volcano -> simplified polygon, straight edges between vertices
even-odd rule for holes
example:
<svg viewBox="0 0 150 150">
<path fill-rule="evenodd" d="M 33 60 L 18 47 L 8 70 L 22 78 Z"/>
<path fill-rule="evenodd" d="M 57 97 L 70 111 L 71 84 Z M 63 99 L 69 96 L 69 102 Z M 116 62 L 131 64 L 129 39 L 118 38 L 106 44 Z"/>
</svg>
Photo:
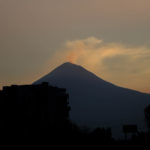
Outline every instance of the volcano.
<svg viewBox="0 0 150 150">
<path fill-rule="evenodd" d="M 144 115 L 144 108 L 150 104 L 150 94 L 147 94 L 117 86 L 102 79 L 91 72 L 87 70 L 81 66 L 77 65 L 68 62 L 61 65 L 48 74 L 33 83 L 34 84 L 39 84 L 43 82 L 48 82 L 50 85 L 55 86 L 62 88 L 66 88 L 69 95 L 69 103 L 71 107 L 70 116 L 71 120 L 75 123 L 82 127 L 94 128 L 99 127 L 103 127 L 108 128 L 109 126 L 112 130 L 112 135 L 119 138 L 123 136 L 122 126 L 126 124 L 136 124 L 139 130 L 143 131 L 147 130 Z"/>
</svg>

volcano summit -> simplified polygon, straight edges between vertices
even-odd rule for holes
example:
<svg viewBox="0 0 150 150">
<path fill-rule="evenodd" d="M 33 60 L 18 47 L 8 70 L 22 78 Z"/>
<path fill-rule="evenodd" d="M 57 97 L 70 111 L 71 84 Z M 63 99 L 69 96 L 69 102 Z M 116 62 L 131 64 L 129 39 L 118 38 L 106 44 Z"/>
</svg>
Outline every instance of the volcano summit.
<svg viewBox="0 0 150 150">
<path fill-rule="evenodd" d="M 108 127 L 112 128 L 112 135 L 115 137 L 121 137 L 123 133 L 122 132 L 122 126 L 125 124 L 136 124 L 138 127 L 138 129 L 143 131 L 147 129 L 144 117 L 144 108 L 150 104 L 150 95 L 117 86 L 102 79 L 80 66 L 73 64 L 67 62 L 58 67 L 51 72 L 32 84 L 39 84 L 43 82 L 47 82 L 53 86 L 57 86 L 62 88 L 66 88 L 69 95 L 69 102 L 71 107 L 70 116 L 71 120 L 80 126 L 84 126 L 92 128 L 101 127 Z"/>
</svg>

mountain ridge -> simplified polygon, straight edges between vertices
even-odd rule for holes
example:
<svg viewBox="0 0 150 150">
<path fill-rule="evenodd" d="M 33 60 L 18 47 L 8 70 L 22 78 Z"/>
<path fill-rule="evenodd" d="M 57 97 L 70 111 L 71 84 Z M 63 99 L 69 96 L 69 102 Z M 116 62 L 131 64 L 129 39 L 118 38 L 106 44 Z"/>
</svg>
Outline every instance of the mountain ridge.
<svg viewBox="0 0 150 150">
<path fill-rule="evenodd" d="M 79 68 L 89 73 L 94 76 L 96 77 L 94 78 L 100 79 L 100 80 L 105 82 L 106 83 L 112 84 L 111 85 L 116 87 L 121 88 L 128 90 L 130 90 L 134 92 L 138 92 L 138 93 L 150 95 L 149 93 L 145 93 L 137 90 L 128 88 L 126 87 L 122 87 L 120 86 L 105 80 L 96 75 L 90 71 L 86 69 L 79 65 L 71 63 L 72 62 L 66 62 L 62 64 L 54 69 L 50 72 L 45 75 L 36 81 L 32 83 L 34 84 L 38 84 L 36 83 L 41 82 L 42 79 L 43 81 L 43 82 L 48 79 L 49 76 L 53 74 L 61 68 L 64 68 L 65 66 L 65 70 L 69 70 L 70 68 L 74 69 L 74 68 L 78 68 L 79 70 Z M 73 68 L 72 67 L 73 65 Z"/>
<path fill-rule="evenodd" d="M 94 128 L 97 127 L 111 127 L 113 133 L 115 137 L 120 137 L 122 130 L 121 128 L 123 124 L 136 124 L 143 130 L 147 129 L 144 120 L 144 109 L 150 102 L 150 94 L 145 94 L 141 92 L 120 87 L 106 81 L 100 78 L 91 72 L 86 70 L 81 66 L 70 63 L 67 62 L 61 65 L 45 76 L 33 83 L 38 84 L 43 82 L 47 82 L 51 85 L 66 88 L 69 95 L 69 100 L 71 108 L 70 115 L 71 120 L 81 126 L 86 126 Z"/>
</svg>

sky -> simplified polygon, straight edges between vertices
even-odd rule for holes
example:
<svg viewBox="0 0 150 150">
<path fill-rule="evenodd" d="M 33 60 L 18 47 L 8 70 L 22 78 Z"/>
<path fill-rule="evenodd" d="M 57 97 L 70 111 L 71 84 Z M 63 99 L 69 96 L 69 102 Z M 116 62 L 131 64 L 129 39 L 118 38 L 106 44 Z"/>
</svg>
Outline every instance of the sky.
<svg viewBox="0 0 150 150">
<path fill-rule="evenodd" d="M 144 92 L 150 93 L 150 23 L 150 0 L 65 0 L 0 0 L 0 89 L 3 86 L 13 84 L 30 84 L 42 76 L 48 73 L 58 66 L 67 61 L 81 65 L 105 80 L 106 80 L 120 86 L 133 89 Z"/>
</svg>

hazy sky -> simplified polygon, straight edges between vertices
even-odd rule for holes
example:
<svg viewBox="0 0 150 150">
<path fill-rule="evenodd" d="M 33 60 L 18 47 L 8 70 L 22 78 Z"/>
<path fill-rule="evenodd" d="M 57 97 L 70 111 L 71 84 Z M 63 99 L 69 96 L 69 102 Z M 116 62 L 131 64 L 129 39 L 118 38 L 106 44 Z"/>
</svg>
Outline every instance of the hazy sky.
<svg viewBox="0 0 150 150">
<path fill-rule="evenodd" d="M 150 92 L 150 22 L 150 0 L 0 0 L 0 86 L 14 84 L 27 84 L 31 83 L 43 75 L 49 72 L 54 68 L 64 62 L 69 60 L 81 65 L 92 71 L 102 78 L 118 85 L 146 92 Z"/>
</svg>

